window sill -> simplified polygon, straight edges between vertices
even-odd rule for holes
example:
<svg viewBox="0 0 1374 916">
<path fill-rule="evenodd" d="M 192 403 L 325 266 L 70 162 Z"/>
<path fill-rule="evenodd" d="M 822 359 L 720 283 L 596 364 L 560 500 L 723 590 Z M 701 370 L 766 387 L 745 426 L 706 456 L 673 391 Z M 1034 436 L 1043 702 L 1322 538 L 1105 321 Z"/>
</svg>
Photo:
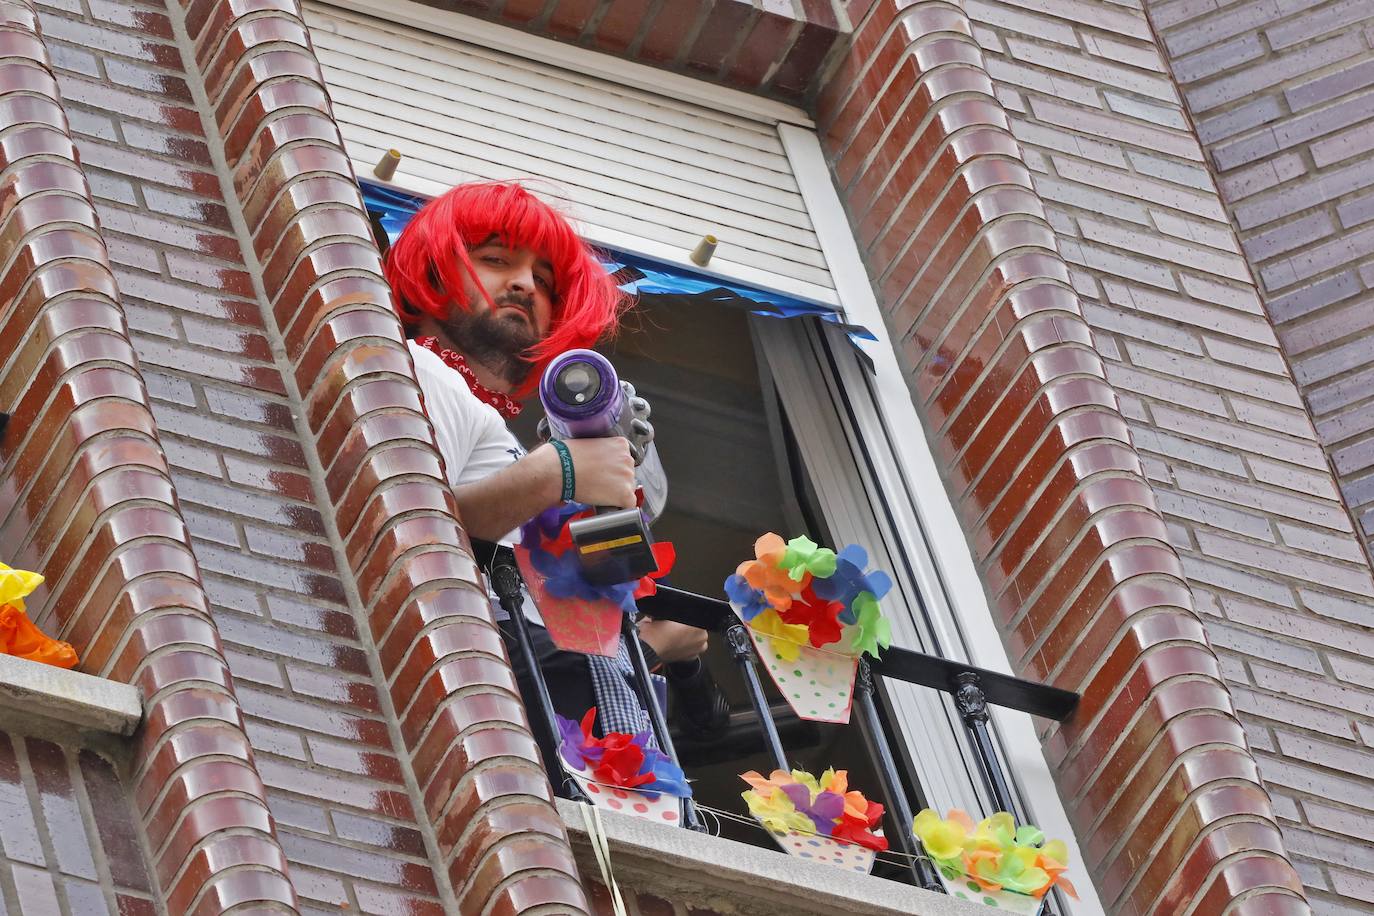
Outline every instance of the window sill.
<svg viewBox="0 0 1374 916">
<path fill-rule="evenodd" d="M 987 908 L 880 878 L 848 873 L 832 866 L 807 862 L 787 855 L 614 812 L 601 811 L 615 877 L 627 898 L 639 892 L 740 916 L 775 916 L 779 913 L 867 916 L 983 916 Z M 599 880 L 599 872 L 577 804 L 559 798 L 558 806 L 584 877 Z"/>
<path fill-rule="evenodd" d="M 75 671 L 67 670 L 6 655 L 0 655 L 0 717 L 24 720 L 86 731 L 128 736 L 134 732 L 142 717 L 142 706 L 138 690 L 133 686 Z"/>
</svg>

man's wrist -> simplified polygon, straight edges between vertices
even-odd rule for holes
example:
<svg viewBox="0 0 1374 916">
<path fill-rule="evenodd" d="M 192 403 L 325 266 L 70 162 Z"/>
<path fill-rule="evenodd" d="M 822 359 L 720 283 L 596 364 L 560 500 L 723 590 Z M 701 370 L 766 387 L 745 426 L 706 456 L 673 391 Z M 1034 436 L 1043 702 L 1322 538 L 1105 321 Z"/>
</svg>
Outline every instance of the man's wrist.
<svg viewBox="0 0 1374 916">
<path fill-rule="evenodd" d="M 559 454 L 550 443 L 546 442 L 527 454 L 526 459 L 537 461 L 539 470 L 537 476 L 541 504 L 545 508 L 559 504 L 562 488 L 562 469 Z"/>
<path fill-rule="evenodd" d="M 549 443 L 556 453 L 559 459 L 561 478 L 561 494 L 560 499 L 564 502 L 572 501 L 576 492 L 576 482 L 575 471 L 571 453 L 566 443 L 553 438 Z"/>
</svg>

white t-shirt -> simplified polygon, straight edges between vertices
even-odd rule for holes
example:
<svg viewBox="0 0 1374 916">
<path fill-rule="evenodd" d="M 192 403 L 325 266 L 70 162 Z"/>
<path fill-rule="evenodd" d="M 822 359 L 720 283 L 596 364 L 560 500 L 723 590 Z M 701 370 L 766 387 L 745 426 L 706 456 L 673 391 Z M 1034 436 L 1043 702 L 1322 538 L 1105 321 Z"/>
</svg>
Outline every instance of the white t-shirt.
<svg viewBox="0 0 1374 916">
<path fill-rule="evenodd" d="M 436 353 L 408 341 L 417 376 L 435 432 L 438 446 L 446 464 L 450 485 L 455 486 L 476 482 L 512 464 L 525 453 L 496 409 L 478 399 L 458 372 L 444 364 Z"/>
<path fill-rule="evenodd" d="M 450 485 L 454 487 L 478 481 L 510 465 L 526 453 L 495 408 L 478 399 L 458 372 L 444 364 L 438 355 L 412 341 L 408 341 L 429 418 L 434 426 L 437 445 L 444 460 Z M 525 591 L 524 617 L 541 626 L 543 622 L 529 593 Z M 488 588 L 497 620 L 506 619 L 507 615 Z M 517 529 L 501 540 L 511 545 L 519 542 L 520 534 Z"/>
</svg>

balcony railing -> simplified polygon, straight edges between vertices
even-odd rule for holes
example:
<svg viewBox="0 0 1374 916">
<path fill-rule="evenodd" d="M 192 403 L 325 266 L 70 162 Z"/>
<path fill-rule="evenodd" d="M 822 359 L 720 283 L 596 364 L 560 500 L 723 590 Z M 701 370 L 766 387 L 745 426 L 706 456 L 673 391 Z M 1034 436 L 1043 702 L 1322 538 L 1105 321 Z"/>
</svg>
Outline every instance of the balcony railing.
<svg viewBox="0 0 1374 916">
<path fill-rule="evenodd" d="M 943 886 L 930 860 L 921 854 L 907 828 L 916 809 L 930 806 L 916 783 L 904 781 L 874 699 L 879 679 L 890 678 L 950 693 L 969 736 L 981 777 L 996 810 L 1018 813 L 1018 808 L 989 730 L 989 704 L 1059 721 L 1071 715 L 1080 697 L 1073 692 L 930 655 L 890 646 L 878 660 L 860 659 L 855 686 L 854 712 L 898 828 L 891 840 L 910 865 L 915 885 L 943 894 Z M 659 584 L 656 595 L 640 600 L 640 610 L 656 619 L 675 621 L 723 635 L 743 681 L 760 728 L 767 753 L 776 769 L 792 769 L 757 670 L 752 642 L 728 602 Z M 531 662 L 536 688 L 535 726 L 543 729 L 556 746 L 559 732 L 551 699 L 535 664 L 526 621 L 520 607 L 520 576 L 510 551 L 501 551 L 491 569 L 493 585 L 516 630 L 519 648 Z M 651 678 L 631 620 L 627 615 L 621 631 L 630 651 L 636 689 L 649 718 L 660 749 L 677 759 L 665 714 L 649 686 Z M 682 827 L 698 830 L 704 829 L 691 799 L 684 803 Z M 587 801 L 570 781 L 564 792 L 579 801 Z"/>
</svg>

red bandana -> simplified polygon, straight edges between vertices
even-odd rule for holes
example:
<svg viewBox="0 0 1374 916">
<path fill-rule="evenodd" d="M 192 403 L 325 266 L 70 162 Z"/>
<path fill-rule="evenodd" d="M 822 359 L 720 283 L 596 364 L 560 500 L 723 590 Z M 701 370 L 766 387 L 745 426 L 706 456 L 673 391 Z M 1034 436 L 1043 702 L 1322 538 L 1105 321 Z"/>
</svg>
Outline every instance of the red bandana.
<svg viewBox="0 0 1374 916">
<path fill-rule="evenodd" d="M 435 336 L 423 336 L 415 338 L 415 343 L 436 354 L 446 365 L 455 370 L 461 375 L 474 395 L 480 400 L 496 409 L 504 419 L 511 420 L 518 416 L 522 410 L 522 405 L 507 395 L 493 390 L 481 384 L 460 353 L 440 346 Z"/>
</svg>

